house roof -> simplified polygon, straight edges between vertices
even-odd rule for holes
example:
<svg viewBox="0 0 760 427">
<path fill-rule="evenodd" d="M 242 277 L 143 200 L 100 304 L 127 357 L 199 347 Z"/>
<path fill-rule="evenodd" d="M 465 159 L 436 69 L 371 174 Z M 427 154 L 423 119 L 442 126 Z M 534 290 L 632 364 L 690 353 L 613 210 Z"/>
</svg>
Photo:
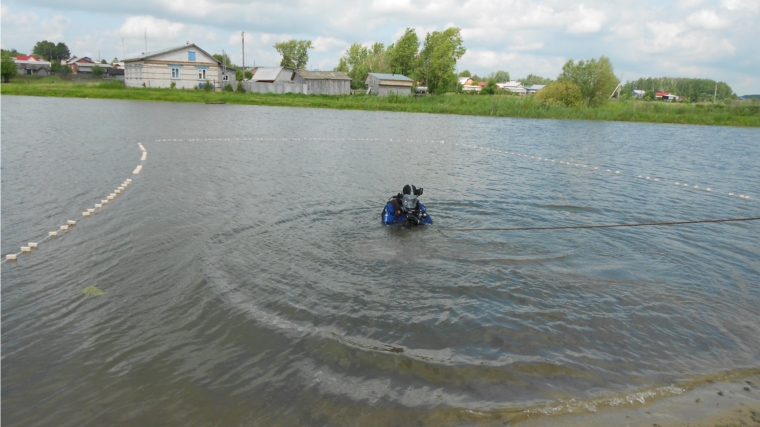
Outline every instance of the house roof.
<svg viewBox="0 0 760 427">
<path fill-rule="evenodd" d="M 93 63 L 95 62 L 90 59 L 91 58 L 85 57 L 80 58 L 74 57 L 67 62 L 67 64 L 80 63 Z"/>
<path fill-rule="evenodd" d="M 15 58 L 16 60 L 21 61 L 38 61 L 41 59 L 33 55 L 17 55 Z"/>
<path fill-rule="evenodd" d="M 199 51 L 214 59 L 217 63 L 221 64 L 221 62 L 217 60 L 210 54 L 204 50 L 194 43 L 186 43 L 188 44 L 168 48 L 152 52 L 149 52 L 140 56 L 126 59 L 121 62 L 135 61 L 147 59 L 153 56 L 169 53 L 175 51 L 189 47 L 193 47 Z"/>
<path fill-rule="evenodd" d="M 338 71 L 318 71 L 296 70 L 295 72 L 305 80 L 352 80 L 346 73 Z"/>
<path fill-rule="evenodd" d="M 488 82 L 478 82 L 477 86 L 478 85 L 480 87 L 484 87 L 487 83 Z"/>
<path fill-rule="evenodd" d="M 656 96 L 659 96 L 670 95 L 670 92 L 656 92 Z"/>
<path fill-rule="evenodd" d="M 407 81 L 411 81 L 413 80 L 409 78 L 400 74 L 396 74 L 374 73 L 368 73 L 369 76 L 372 76 L 380 80 L 390 80 Z"/>
<path fill-rule="evenodd" d="M 467 81 L 471 79 L 471 77 L 460 77 L 458 80 L 460 84 L 465 85 Z"/>
<path fill-rule="evenodd" d="M 257 68 L 251 80 L 254 81 L 261 81 L 266 82 L 271 81 L 275 81 L 283 69 L 287 67 L 279 67 L 265 68 L 259 67 L 261 68 Z"/>
<path fill-rule="evenodd" d="M 531 90 L 539 90 L 543 89 L 546 85 L 539 84 L 535 84 L 528 87 L 527 88 Z"/>
<path fill-rule="evenodd" d="M 504 87 L 510 87 L 512 88 L 523 87 L 523 86 L 522 82 L 516 81 L 510 81 L 503 84 Z"/>
</svg>

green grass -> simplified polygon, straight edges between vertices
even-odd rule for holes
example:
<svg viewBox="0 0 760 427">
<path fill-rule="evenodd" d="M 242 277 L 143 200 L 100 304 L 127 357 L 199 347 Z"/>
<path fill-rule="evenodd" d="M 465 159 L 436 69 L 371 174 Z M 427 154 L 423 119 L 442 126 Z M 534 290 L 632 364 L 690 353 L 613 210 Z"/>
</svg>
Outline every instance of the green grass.
<svg viewBox="0 0 760 427">
<path fill-rule="evenodd" d="M 341 109 L 507 117 L 664 123 L 731 126 L 760 127 L 760 103 L 740 102 L 729 105 L 721 104 L 683 104 L 635 101 L 611 101 L 597 108 L 579 107 L 548 106 L 537 101 L 531 96 L 524 97 L 503 95 L 492 96 L 452 94 L 418 97 L 382 97 L 361 95 L 345 96 L 311 96 L 292 94 L 281 95 L 170 89 L 124 88 L 119 82 L 70 82 L 57 77 L 37 78 L 28 78 L 24 76 L 2 85 L 0 91 L 4 95 L 113 99 L 172 102 L 224 102 L 231 104 Z"/>
</svg>

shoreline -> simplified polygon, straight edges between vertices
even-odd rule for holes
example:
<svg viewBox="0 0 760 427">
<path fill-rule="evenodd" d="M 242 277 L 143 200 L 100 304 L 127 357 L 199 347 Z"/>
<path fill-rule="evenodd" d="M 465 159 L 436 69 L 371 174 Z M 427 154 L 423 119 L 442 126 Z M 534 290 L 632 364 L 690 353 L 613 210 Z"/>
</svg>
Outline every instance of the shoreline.
<svg viewBox="0 0 760 427">
<path fill-rule="evenodd" d="M 644 427 L 654 426 L 665 427 L 711 427 L 760 426 L 760 375 L 750 375 L 723 382 L 708 382 L 678 395 L 660 398 L 650 403 L 634 406 L 604 407 L 595 412 L 541 416 L 517 422 L 513 425 L 521 427 L 596 427 L 611 426 Z"/>
<path fill-rule="evenodd" d="M 33 79 L 26 81 L 13 80 L 0 86 L 0 95 L 11 95 L 49 97 L 111 99 L 191 103 L 222 103 L 240 105 L 271 106 L 373 111 L 443 114 L 498 117 L 570 120 L 581 120 L 745 127 L 760 127 L 760 103 L 745 101 L 735 104 L 676 104 L 664 102 L 627 101 L 610 101 L 600 107 L 569 107 L 544 105 L 531 96 L 449 94 L 418 97 L 379 97 L 371 95 L 343 95 L 339 96 L 224 92 L 207 92 L 200 90 L 157 89 L 145 88 L 125 88 L 116 82 L 82 83 L 70 82 L 57 78 Z"/>
</svg>

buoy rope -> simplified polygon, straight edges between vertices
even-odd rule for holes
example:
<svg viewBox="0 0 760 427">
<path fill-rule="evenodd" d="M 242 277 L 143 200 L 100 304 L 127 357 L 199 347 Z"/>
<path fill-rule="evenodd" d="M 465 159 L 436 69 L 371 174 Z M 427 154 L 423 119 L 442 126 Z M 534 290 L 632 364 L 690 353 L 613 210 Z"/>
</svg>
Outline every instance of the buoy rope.
<svg viewBox="0 0 760 427">
<path fill-rule="evenodd" d="M 508 227 L 486 228 L 438 228 L 444 231 L 522 231 L 545 230 L 582 229 L 614 228 L 629 227 L 654 226 L 667 226 L 691 224 L 710 223 L 738 222 L 747 221 L 755 221 L 760 220 L 760 217 L 748 217 L 746 218 L 735 218 L 715 219 L 699 220 L 681 221 L 659 222 L 639 223 L 617 224 L 589 225 L 565 226 L 533 227 Z"/>
</svg>

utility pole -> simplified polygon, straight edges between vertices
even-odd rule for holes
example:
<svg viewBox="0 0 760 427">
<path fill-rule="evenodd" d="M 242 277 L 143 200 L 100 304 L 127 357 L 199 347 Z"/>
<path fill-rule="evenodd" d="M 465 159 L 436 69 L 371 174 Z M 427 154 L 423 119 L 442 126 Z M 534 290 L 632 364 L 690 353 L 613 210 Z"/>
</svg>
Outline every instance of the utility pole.
<svg viewBox="0 0 760 427">
<path fill-rule="evenodd" d="M 245 31 L 241 32 L 242 44 L 242 68 L 244 74 L 245 72 L 245 57 L 244 50 L 245 52 L 244 37 L 244 32 Z"/>
<path fill-rule="evenodd" d="M 125 49 L 124 38 L 122 37 L 123 53 L 122 62 L 125 58 Z"/>
<path fill-rule="evenodd" d="M 147 45 L 147 28 L 145 28 L 145 54 L 143 55 L 147 56 L 148 52 Z"/>
</svg>

